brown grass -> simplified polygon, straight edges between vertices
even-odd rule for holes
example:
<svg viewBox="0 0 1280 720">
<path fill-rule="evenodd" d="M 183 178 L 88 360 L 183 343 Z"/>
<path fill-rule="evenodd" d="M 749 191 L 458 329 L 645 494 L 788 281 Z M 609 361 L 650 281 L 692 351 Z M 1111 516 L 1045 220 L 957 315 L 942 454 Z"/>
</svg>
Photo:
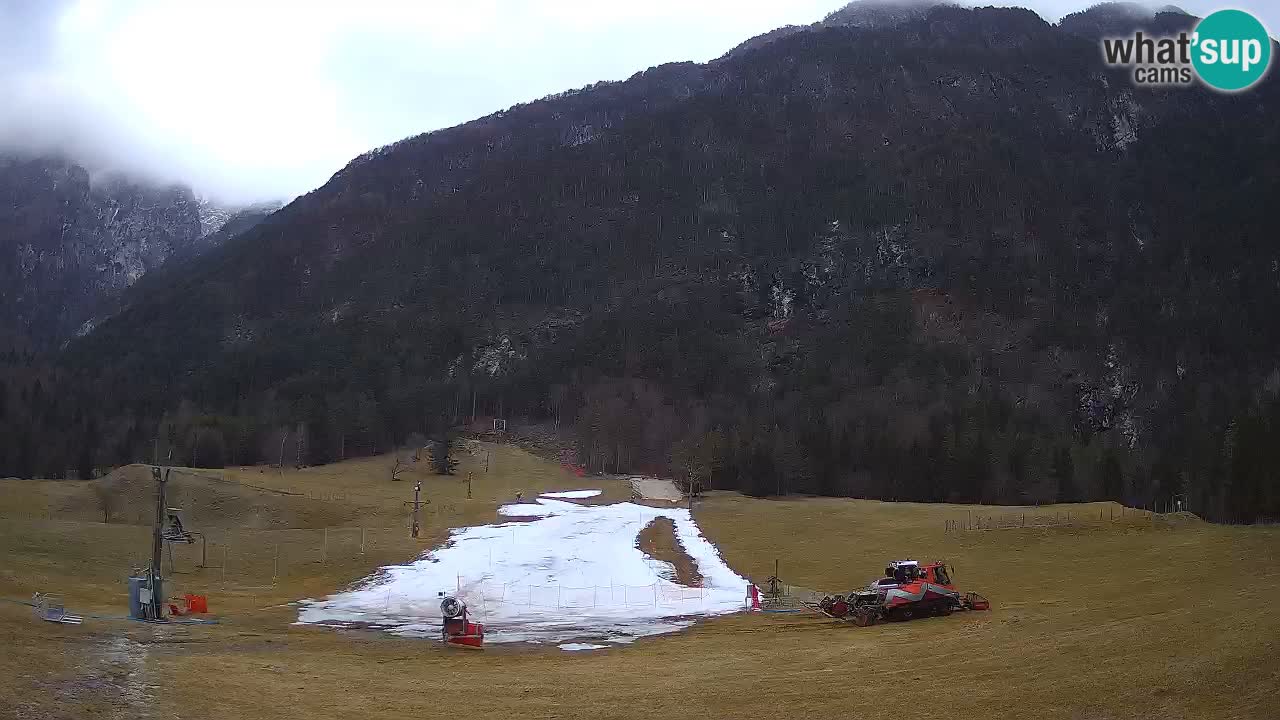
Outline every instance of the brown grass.
<svg viewBox="0 0 1280 720">
<path fill-rule="evenodd" d="M 638 533 L 637 542 L 639 548 L 652 558 L 669 563 L 675 568 L 675 582 L 687 587 L 701 587 L 703 579 L 696 563 L 687 553 L 676 536 L 674 521 L 665 517 L 657 517 L 649 523 Z"/>
<path fill-rule="evenodd" d="M 993 601 L 994 611 L 860 629 L 802 615 L 738 615 L 700 623 L 688 632 L 585 655 L 535 648 L 453 652 L 426 641 L 291 625 L 297 614 L 284 601 L 329 593 L 384 563 L 405 561 L 456 525 L 494 521 L 496 504 L 545 490 L 602 487 L 608 499 L 625 499 L 625 486 L 566 476 L 556 465 L 501 447 L 487 477 L 473 480 L 473 500 L 465 499 L 465 481 L 417 474 L 392 484 L 386 457 L 298 471 L 199 471 L 277 491 L 309 493 L 314 507 L 267 492 L 216 484 L 232 496 L 208 512 L 204 527 L 223 538 L 244 571 L 190 568 L 191 556 L 179 555 L 175 585 L 207 592 L 221 625 L 159 627 L 93 618 L 80 628 L 33 622 L 26 607 L 0 602 L 0 717 L 135 717 L 140 696 L 156 698 L 154 717 L 225 718 L 582 717 L 722 718 L 761 715 L 863 717 L 883 714 L 890 705 L 900 717 L 1036 717 L 1068 720 L 1159 717 L 1270 718 L 1280 686 L 1280 620 L 1270 608 L 1280 588 L 1280 532 L 1272 528 L 1228 528 L 1193 522 L 1170 526 L 1139 520 L 1092 522 L 1079 527 L 943 534 L 944 520 L 963 519 L 972 508 L 827 499 L 755 500 L 715 492 L 694 513 L 735 570 L 763 580 L 778 557 L 784 581 L 841 592 L 880 574 L 885 560 L 907 556 L 951 561 L 960 587 L 982 591 Z M 76 610 L 123 615 L 123 575 L 146 551 L 147 528 L 79 518 L 77 483 L 25 483 L 0 489 L 0 597 L 25 598 L 35 589 L 60 590 Z M 420 478 L 433 501 L 422 542 L 406 539 L 403 501 Z M 361 526 L 380 530 L 362 556 L 352 541 Z M 252 530 L 237 524 L 238 498 L 252 499 Z M 318 521 L 330 527 L 328 554 L 319 558 L 317 546 Z M 271 586 L 275 545 L 288 560 Z M 1070 506 L 1082 518 L 1106 512 L 1106 506 Z M 69 506 L 62 520 L 46 520 L 40 512 Z M 477 469 L 470 457 L 459 472 Z"/>
</svg>

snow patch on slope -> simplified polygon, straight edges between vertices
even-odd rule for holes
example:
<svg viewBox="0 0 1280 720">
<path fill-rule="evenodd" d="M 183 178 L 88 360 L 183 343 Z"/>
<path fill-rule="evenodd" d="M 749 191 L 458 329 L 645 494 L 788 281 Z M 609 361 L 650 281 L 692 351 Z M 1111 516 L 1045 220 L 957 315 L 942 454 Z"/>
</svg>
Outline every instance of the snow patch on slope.
<svg viewBox="0 0 1280 720">
<path fill-rule="evenodd" d="M 584 499 L 594 497 L 599 495 L 603 492 L 597 488 L 592 490 L 579 490 L 556 492 L 549 492 L 541 493 L 540 497 L 547 498 L 578 499 Z"/>
<path fill-rule="evenodd" d="M 687 508 L 652 508 L 631 503 L 589 506 L 540 497 L 537 502 L 503 507 L 500 512 L 528 517 L 540 513 L 538 520 L 455 529 L 445 545 L 406 565 L 384 567 L 351 590 L 301 604 L 298 623 L 337 626 L 378 627 L 402 636 L 439 637 L 440 628 L 439 591 L 454 594 L 467 603 L 472 620 L 486 624 L 486 639 L 491 643 L 597 641 L 627 644 L 637 638 L 677 631 L 692 624 L 696 618 L 741 611 L 747 582 L 726 565 L 716 547 L 703 536 Z M 677 538 L 704 578 L 701 587 L 687 587 L 666 578 L 676 577 L 673 566 L 646 555 L 638 546 L 638 533 L 658 516 L 672 520 Z"/>
</svg>

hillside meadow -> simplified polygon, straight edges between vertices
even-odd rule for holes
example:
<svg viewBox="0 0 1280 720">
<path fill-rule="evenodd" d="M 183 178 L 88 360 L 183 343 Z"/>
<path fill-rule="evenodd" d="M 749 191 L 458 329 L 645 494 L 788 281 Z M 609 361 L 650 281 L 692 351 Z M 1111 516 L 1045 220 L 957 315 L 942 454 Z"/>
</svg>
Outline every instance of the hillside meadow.
<svg viewBox="0 0 1280 720">
<path fill-rule="evenodd" d="M 741 614 L 700 622 L 687 631 L 586 654 L 525 645 L 466 652 L 380 633 L 297 626 L 293 600 L 335 592 L 384 564 L 404 562 L 446 539 L 448 527 L 497 522 L 497 505 L 542 491 L 600 487 L 602 503 L 630 497 L 623 479 L 573 477 L 554 464 L 512 447 L 479 445 L 451 478 L 429 475 L 421 462 L 391 481 L 389 456 L 283 472 L 272 468 L 174 469 L 168 500 L 183 509 L 189 529 L 205 534 L 205 568 L 199 542 L 176 550 L 170 591 L 205 593 L 218 624 L 152 626 L 125 620 L 124 576 L 148 554 L 149 467 L 131 466 L 115 471 L 125 499 L 108 525 L 87 481 L 0 481 L 0 640 L 0 703 L 12 717 L 309 718 L 392 717 L 735 717 L 770 714 L 864 717 L 892 708 L 902 717 L 1138 718 L 1143 717 L 1274 718 L 1280 682 L 1280 621 L 1270 607 L 1280 587 L 1280 528 L 1211 526 L 1191 516 L 1156 517 L 1106 504 L 1021 508 L 895 503 L 828 498 L 752 499 L 733 493 L 713 493 L 698 502 L 694 516 L 734 570 L 763 584 L 777 561 L 785 583 L 841 593 L 876 576 L 889 558 L 945 559 L 954 566 L 957 585 L 989 596 L 993 611 L 859 629 L 805 614 Z M 946 520 L 1025 513 L 1032 518 L 1071 513 L 1076 523 L 1065 527 L 946 532 Z M 35 591 L 60 592 L 71 609 L 91 616 L 80 627 L 40 623 L 22 603 Z M 406 502 L 421 479 L 425 497 L 422 538 L 408 538 Z M 658 536 L 644 538 L 646 548 L 678 562 L 680 550 Z"/>
</svg>

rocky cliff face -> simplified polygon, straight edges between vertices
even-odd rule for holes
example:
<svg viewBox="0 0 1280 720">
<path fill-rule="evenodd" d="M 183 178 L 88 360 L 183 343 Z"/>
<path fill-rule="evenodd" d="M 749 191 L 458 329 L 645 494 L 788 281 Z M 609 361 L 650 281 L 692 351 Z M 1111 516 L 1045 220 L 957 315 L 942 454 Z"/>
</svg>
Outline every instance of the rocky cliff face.
<svg viewBox="0 0 1280 720">
<path fill-rule="evenodd" d="M 181 251 L 201 246 L 203 237 L 211 237 L 236 213 L 206 201 L 198 201 L 189 187 L 151 185 L 118 175 L 93 176 L 83 167 L 63 158 L 0 156 L 0 342 L 10 347 L 44 349 L 91 328 L 95 318 L 107 310 L 122 291 Z"/>
</svg>

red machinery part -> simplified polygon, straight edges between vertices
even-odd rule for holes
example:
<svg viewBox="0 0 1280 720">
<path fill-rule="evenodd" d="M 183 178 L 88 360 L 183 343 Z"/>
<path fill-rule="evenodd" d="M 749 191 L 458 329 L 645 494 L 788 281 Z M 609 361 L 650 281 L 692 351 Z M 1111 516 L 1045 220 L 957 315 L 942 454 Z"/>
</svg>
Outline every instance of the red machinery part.
<svg viewBox="0 0 1280 720">
<path fill-rule="evenodd" d="M 462 618 L 444 620 L 444 633 L 446 642 L 451 645 L 466 647 L 479 648 L 483 646 L 484 630 L 483 624 L 470 622 Z"/>
</svg>

